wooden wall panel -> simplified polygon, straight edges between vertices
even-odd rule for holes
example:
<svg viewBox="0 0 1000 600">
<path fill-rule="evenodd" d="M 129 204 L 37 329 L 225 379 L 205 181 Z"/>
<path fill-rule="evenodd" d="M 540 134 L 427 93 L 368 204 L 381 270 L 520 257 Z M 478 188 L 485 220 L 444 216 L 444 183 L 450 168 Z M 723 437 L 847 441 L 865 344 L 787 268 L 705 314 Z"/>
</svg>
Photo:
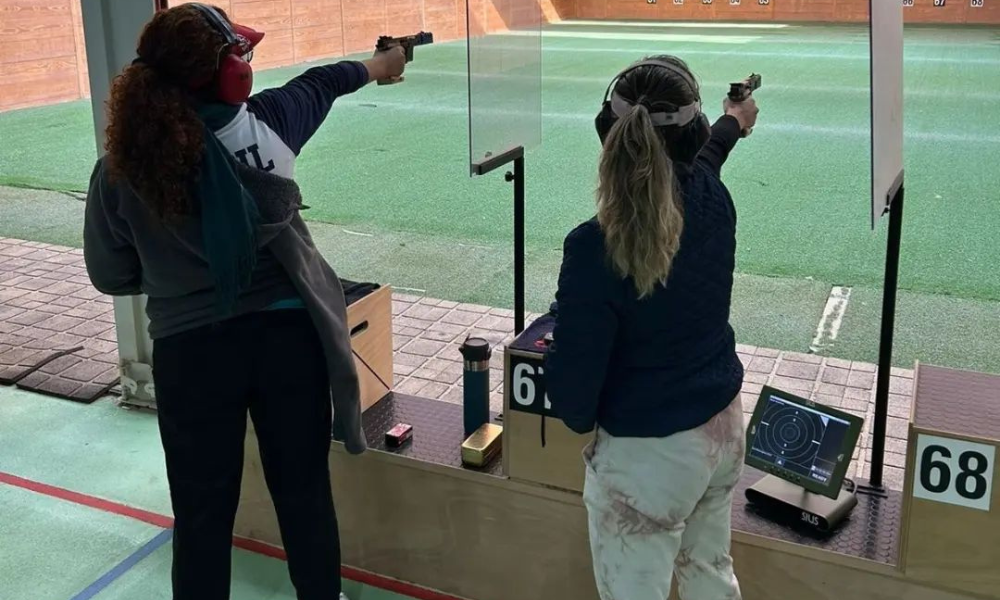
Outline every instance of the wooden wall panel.
<svg viewBox="0 0 1000 600">
<path fill-rule="evenodd" d="M 647 3 L 643 0 L 605 0 L 605 2 L 608 18 L 621 19 L 658 19 L 658 5 L 652 5 Z"/>
<path fill-rule="evenodd" d="M 836 0 L 836 19 L 842 22 L 868 22 L 870 14 L 870 5 L 869 0 Z"/>
<path fill-rule="evenodd" d="M 769 21 L 773 20 L 775 0 L 771 0 L 763 5 L 759 0 L 714 0 L 713 7 L 713 16 L 715 20 L 732 21 Z M 733 4 L 734 1 L 739 4 Z"/>
<path fill-rule="evenodd" d="M 680 20 L 691 20 L 700 18 L 704 18 L 703 8 L 701 4 L 700 0 L 683 0 L 679 5 L 672 0 L 663 0 L 660 5 L 661 19 L 669 21 Z M 613 15 L 609 6 L 608 14 Z"/>
<path fill-rule="evenodd" d="M 432 31 L 439 43 L 464 38 L 467 33 L 465 0 L 211 0 L 235 20 L 263 30 L 267 36 L 255 55 L 254 66 L 259 69 L 371 51 L 378 35 L 406 35 L 422 30 Z M 0 29 L 6 38 L 0 48 L 0 110 L 76 99 L 90 95 L 80 8 L 81 0 L 0 0 Z M 672 0 L 659 0 L 652 6 L 641 0 L 536 0 L 544 18 L 549 21 L 560 19 L 631 19 L 668 21 L 679 20 L 863 22 L 868 18 L 868 0 L 774 0 L 762 7 L 757 0 L 741 0 L 741 6 L 730 6 L 730 0 L 713 0 L 710 6 L 699 0 L 684 0 L 680 6 Z M 1000 24 L 1000 0 L 983 0 L 983 7 L 971 8 L 971 0 L 945 0 L 945 7 L 933 7 L 934 0 L 914 0 L 914 6 L 904 10 L 907 23 Z M 506 30 L 533 19 L 536 10 L 518 11 L 525 0 L 474 0 L 473 35 Z M 171 7 L 189 0 L 170 0 Z"/>
<path fill-rule="evenodd" d="M 485 24 L 486 32 L 501 32 L 507 29 L 506 24 L 507 14 L 511 0 L 488 0 L 485 4 Z"/>
<path fill-rule="evenodd" d="M 969 0 L 938 0 L 943 6 L 935 6 L 935 0 L 915 0 L 913 6 L 904 7 L 904 18 L 909 22 L 963 23 L 966 19 L 966 10 L 969 5 Z"/>
<path fill-rule="evenodd" d="M 423 0 L 423 26 L 425 30 L 433 33 L 436 41 L 445 41 L 458 39 L 466 36 L 466 5 L 465 0 Z M 473 23 L 473 31 L 477 32 L 482 25 L 482 18 L 476 18 Z M 477 4 L 477 0 L 472 0 L 473 4 Z"/>
<path fill-rule="evenodd" d="M 572 18 L 572 0 L 539 0 L 540 9 L 543 22 L 549 23 Z"/>
<path fill-rule="evenodd" d="M 966 9 L 966 23 L 973 24 L 1000 24 L 1000 0 L 983 0 L 983 6 L 975 7 L 968 6 Z M 971 0 L 965 0 L 967 3 Z"/>
<path fill-rule="evenodd" d="M 90 93 L 89 75 L 82 18 L 82 6 L 80 2 L 73 0 L 69 1 L 74 32 L 76 61 L 78 81 L 78 92 L 80 97 L 88 97 Z"/>
<path fill-rule="evenodd" d="M 343 24 L 343 11 L 341 0 L 299 0 L 292 3 L 292 22 L 294 47 L 294 55 L 298 61 L 309 61 L 332 56 L 344 55 Z"/>
<path fill-rule="evenodd" d="M 232 18 L 232 0 L 211 0 L 203 3 L 220 8 L 226 12 Z M 198 0 L 168 0 L 168 6 L 172 7 L 193 2 Z"/>
<path fill-rule="evenodd" d="M 386 0 L 343 0 L 343 15 L 345 52 L 349 54 L 373 50 L 379 36 L 384 35 L 387 27 L 387 17 Z"/>
<path fill-rule="evenodd" d="M 410 35 L 423 31 L 424 21 L 423 0 L 386 0 L 386 14 L 387 18 L 386 29 L 382 34 L 396 36 Z M 370 43 L 373 49 L 376 40 L 372 39 Z"/>
<path fill-rule="evenodd" d="M 80 98 L 78 71 L 75 56 L 8 63 L 0 62 L 0 110 L 5 110 L 66 101 Z"/>
<path fill-rule="evenodd" d="M 0 110 L 71 100 L 80 98 L 80 71 L 77 59 L 77 44 L 71 0 L 0 0 L 0 31 L 5 36 L 0 48 Z"/>
<path fill-rule="evenodd" d="M 459 39 L 467 37 L 468 31 L 468 21 L 466 0 L 454 0 L 455 24 L 454 26 L 457 33 L 452 39 Z M 425 30 L 431 31 L 438 35 L 433 28 L 429 18 L 430 12 L 427 5 L 428 0 L 424 0 Z"/>
<path fill-rule="evenodd" d="M 740 0 L 740 5 L 733 5 L 731 0 L 714 0 L 707 5 L 701 0 L 684 0 L 680 5 L 671 0 L 658 0 L 657 4 L 650 6 L 640 0 L 559 0 L 556 4 L 560 19 L 605 19 L 737 21 L 845 22 L 866 22 L 869 16 L 869 0 L 771 0 L 762 6 L 758 0 Z M 983 6 L 978 8 L 971 7 L 972 0 L 945 0 L 944 7 L 934 6 L 934 0 L 914 0 L 914 7 L 906 7 L 904 15 L 908 23 L 975 24 L 1000 24 L 1000 0 L 983 0 Z"/>
<path fill-rule="evenodd" d="M 790 21 L 811 20 L 824 22 L 837 20 L 836 0 L 772 0 L 774 6 L 772 14 L 775 21 Z"/>
<path fill-rule="evenodd" d="M 591 19 L 603 19 L 607 18 L 608 12 L 606 0 L 577 0 L 569 11 L 571 16 L 563 18 Z"/>
<path fill-rule="evenodd" d="M 254 53 L 254 66 L 258 69 L 291 64 L 296 61 L 292 25 L 292 0 L 232 0 L 230 16 L 236 22 L 265 32 L 266 36 Z"/>
</svg>

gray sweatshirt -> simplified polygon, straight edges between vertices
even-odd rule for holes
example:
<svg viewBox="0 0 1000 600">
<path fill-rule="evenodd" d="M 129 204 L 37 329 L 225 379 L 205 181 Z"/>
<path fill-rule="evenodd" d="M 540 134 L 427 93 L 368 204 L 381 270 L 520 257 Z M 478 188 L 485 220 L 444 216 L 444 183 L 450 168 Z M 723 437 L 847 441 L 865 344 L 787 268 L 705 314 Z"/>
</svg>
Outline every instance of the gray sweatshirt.
<svg viewBox="0 0 1000 600">
<path fill-rule="evenodd" d="M 146 294 L 151 338 L 161 338 L 218 321 L 212 279 L 204 254 L 200 222 L 195 217 L 169 226 L 156 217 L 127 186 L 109 183 L 102 158 L 93 171 L 87 201 L 84 232 L 84 253 L 88 272 L 95 287 L 104 293 L 118 296 Z M 258 231 L 259 255 L 250 287 L 239 297 L 236 315 L 262 310 L 280 300 L 298 297 L 303 301 L 319 333 L 326 357 L 334 408 L 333 438 L 344 442 L 348 451 L 357 455 L 367 448 L 361 425 L 360 390 L 350 342 L 345 300 L 339 278 L 318 252 L 299 213 L 303 203 L 298 186 L 293 180 L 241 165 L 237 169 L 243 184 L 256 200 L 262 216 L 262 224 Z"/>
</svg>

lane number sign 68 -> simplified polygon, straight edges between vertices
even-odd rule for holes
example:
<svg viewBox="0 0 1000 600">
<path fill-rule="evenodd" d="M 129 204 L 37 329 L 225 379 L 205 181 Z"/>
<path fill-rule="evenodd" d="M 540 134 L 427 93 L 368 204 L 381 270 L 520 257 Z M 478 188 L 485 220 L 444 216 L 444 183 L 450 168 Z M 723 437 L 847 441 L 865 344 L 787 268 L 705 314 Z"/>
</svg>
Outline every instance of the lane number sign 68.
<svg viewBox="0 0 1000 600">
<path fill-rule="evenodd" d="M 983 8 L 985 0 L 970 0 L 970 6 L 973 8 Z"/>
<path fill-rule="evenodd" d="M 921 434 L 918 438 L 914 482 L 914 497 L 971 508 L 989 512 L 991 508 L 992 488 L 995 460 L 995 446 Z"/>
</svg>

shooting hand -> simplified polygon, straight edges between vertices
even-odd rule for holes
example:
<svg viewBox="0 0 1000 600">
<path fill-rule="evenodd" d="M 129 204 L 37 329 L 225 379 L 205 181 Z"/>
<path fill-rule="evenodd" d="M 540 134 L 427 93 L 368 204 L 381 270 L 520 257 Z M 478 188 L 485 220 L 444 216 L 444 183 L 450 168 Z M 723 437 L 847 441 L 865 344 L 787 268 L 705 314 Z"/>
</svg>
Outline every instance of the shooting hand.
<svg viewBox="0 0 1000 600">
<path fill-rule="evenodd" d="M 741 126 L 741 130 L 745 132 L 751 130 L 755 126 L 759 112 L 754 96 L 750 96 L 742 102 L 734 102 L 727 97 L 724 102 L 724 110 L 725 114 L 735 117 Z"/>
<path fill-rule="evenodd" d="M 370 81 L 390 81 L 394 83 L 404 80 L 402 76 L 405 69 L 406 59 L 405 50 L 400 46 L 396 46 L 383 51 L 376 51 L 373 58 L 368 60 L 364 63 L 368 69 Z"/>
</svg>

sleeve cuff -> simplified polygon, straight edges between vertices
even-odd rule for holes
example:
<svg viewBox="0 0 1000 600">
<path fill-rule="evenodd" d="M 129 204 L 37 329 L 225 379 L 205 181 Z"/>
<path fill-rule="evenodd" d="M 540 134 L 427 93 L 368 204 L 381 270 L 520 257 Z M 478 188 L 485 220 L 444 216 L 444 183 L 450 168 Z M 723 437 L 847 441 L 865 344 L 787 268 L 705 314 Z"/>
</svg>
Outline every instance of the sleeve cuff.
<svg viewBox="0 0 1000 600">
<path fill-rule="evenodd" d="M 718 119 L 712 128 L 712 133 L 713 137 L 717 136 L 729 142 L 733 145 L 739 140 L 741 133 L 741 128 L 738 119 L 730 115 L 724 115 Z"/>
<path fill-rule="evenodd" d="M 341 95 L 347 95 L 357 91 L 369 83 L 369 73 L 367 68 L 362 62 L 354 61 L 342 61 L 329 67 L 342 69 L 345 77 Z"/>
<path fill-rule="evenodd" d="M 370 75 L 367 67 L 362 62 L 356 61 L 349 61 L 348 63 L 349 67 L 355 71 L 357 79 L 360 83 L 361 86 L 369 82 Z"/>
</svg>

